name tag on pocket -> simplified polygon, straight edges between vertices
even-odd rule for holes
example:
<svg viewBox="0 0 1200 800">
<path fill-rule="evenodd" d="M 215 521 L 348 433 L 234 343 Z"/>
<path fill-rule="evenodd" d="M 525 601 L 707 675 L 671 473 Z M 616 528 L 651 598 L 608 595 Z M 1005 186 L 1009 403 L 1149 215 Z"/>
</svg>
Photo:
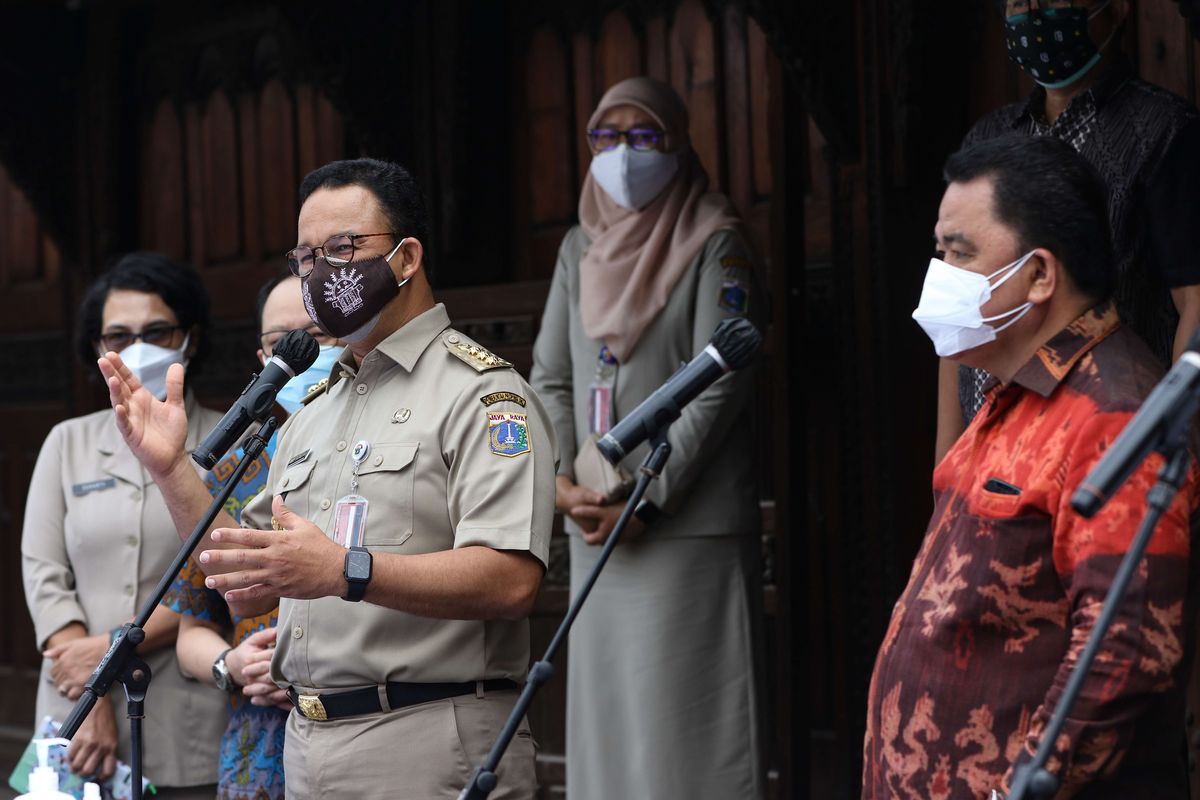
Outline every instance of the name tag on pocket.
<svg viewBox="0 0 1200 800">
<path fill-rule="evenodd" d="M 90 493 L 110 489 L 116 487 L 116 480 L 113 478 L 96 480 L 73 485 L 72 492 L 75 497 L 82 497 Z"/>
</svg>

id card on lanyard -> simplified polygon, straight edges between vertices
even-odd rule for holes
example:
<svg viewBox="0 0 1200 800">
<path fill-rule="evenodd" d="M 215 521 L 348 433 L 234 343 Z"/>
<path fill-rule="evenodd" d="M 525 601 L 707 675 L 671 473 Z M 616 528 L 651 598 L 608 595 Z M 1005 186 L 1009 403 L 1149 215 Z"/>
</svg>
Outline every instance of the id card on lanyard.
<svg viewBox="0 0 1200 800">
<path fill-rule="evenodd" d="M 589 390 L 589 405 L 588 409 L 589 433 L 603 435 L 609 431 L 613 424 L 614 414 L 613 404 L 615 383 L 618 365 L 617 359 L 606 346 L 601 346 L 597 359 L 595 374 Z"/>
</svg>

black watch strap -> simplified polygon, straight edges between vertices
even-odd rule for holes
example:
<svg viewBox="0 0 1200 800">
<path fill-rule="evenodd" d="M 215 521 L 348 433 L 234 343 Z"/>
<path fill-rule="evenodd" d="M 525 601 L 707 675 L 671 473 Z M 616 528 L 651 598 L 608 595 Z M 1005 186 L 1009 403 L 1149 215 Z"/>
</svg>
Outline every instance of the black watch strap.
<svg viewBox="0 0 1200 800">
<path fill-rule="evenodd" d="M 651 525 L 661 517 L 663 512 L 656 504 L 647 499 L 643 499 L 634 510 L 634 516 L 640 521 L 647 526 Z"/>
<path fill-rule="evenodd" d="M 363 600 L 371 578 L 373 558 L 370 552 L 366 548 L 355 546 L 348 549 L 345 558 L 343 575 L 346 582 L 346 592 L 342 599 L 352 602 L 358 602 Z"/>
</svg>

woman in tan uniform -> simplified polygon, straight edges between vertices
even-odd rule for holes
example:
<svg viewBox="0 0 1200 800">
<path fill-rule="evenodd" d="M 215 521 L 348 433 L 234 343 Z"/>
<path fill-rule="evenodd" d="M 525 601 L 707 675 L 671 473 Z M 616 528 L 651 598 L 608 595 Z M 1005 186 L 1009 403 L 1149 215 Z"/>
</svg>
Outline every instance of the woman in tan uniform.
<svg viewBox="0 0 1200 800">
<path fill-rule="evenodd" d="M 761 797 L 752 633 L 759 520 L 748 403 L 753 377 L 744 372 L 725 376 L 686 407 L 669 431 L 673 452 L 661 478 L 653 484 L 572 629 L 568 675 L 567 786 L 571 799 L 687 797 L 727 800 Z M 609 88 L 587 125 L 593 160 L 579 200 L 580 225 L 569 230 L 562 245 L 535 350 L 532 381 L 553 421 L 561 448 L 556 505 L 567 516 L 573 592 L 583 583 L 624 504 L 618 495 L 604 496 L 574 464 L 587 462 L 592 440 L 633 409 L 706 345 L 719 321 L 730 316 L 758 317 L 764 306 L 756 293 L 753 262 L 738 215 L 724 195 L 707 192 L 707 176 L 689 144 L 687 110 L 671 87 L 649 78 L 632 78 Z M 621 465 L 633 475 L 647 452 L 643 444 Z"/>
<path fill-rule="evenodd" d="M 91 672 L 109 646 L 112 631 L 132 619 L 153 590 L 181 543 L 158 489 L 123 442 L 110 409 L 62 422 L 49 433 L 36 463 L 27 500 L 22 537 L 22 564 L 26 598 L 44 660 L 37 695 L 37 726 L 46 715 L 63 722 Z M 77 346 L 84 363 L 90 365 L 104 352 L 117 350 L 150 390 L 165 396 L 165 374 L 172 362 L 191 367 L 203 356 L 208 297 L 196 273 L 152 252 L 126 256 L 90 286 L 80 307 Z M 214 797 L 218 747 L 226 716 L 223 697 L 182 676 L 173 651 L 179 616 L 161 605 L 149 620 L 141 652 L 154 676 L 146 701 L 144 774 L 165 798 Z M 131 753 L 123 692 L 117 687 L 97 704 L 73 741 L 68 758 L 74 773 L 105 779 L 112 774 L 117 758 L 129 764 Z M 187 449 L 193 448 L 221 416 L 199 406 L 189 392 Z"/>
</svg>

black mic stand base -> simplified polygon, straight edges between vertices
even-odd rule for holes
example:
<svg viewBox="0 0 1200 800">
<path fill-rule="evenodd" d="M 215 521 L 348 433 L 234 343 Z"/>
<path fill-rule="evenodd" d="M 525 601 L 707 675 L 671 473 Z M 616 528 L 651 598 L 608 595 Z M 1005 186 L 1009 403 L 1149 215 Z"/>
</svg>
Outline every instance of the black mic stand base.
<svg viewBox="0 0 1200 800">
<path fill-rule="evenodd" d="M 538 690 L 554 676 L 554 668 L 551 661 L 564 640 L 618 541 L 628 521 L 647 490 L 651 481 L 658 477 L 670 454 L 671 447 L 666 438 L 666 431 L 662 430 L 651 439 L 651 451 L 640 468 L 638 480 L 619 518 L 605 543 L 596 563 L 575 597 L 541 660 L 534 662 L 524 687 L 496 741 L 483 763 L 475 769 L 468 784 L 460 793 L 457 800 L 485 800 L 499 783 L 495 770 Z"/>
</svg>

